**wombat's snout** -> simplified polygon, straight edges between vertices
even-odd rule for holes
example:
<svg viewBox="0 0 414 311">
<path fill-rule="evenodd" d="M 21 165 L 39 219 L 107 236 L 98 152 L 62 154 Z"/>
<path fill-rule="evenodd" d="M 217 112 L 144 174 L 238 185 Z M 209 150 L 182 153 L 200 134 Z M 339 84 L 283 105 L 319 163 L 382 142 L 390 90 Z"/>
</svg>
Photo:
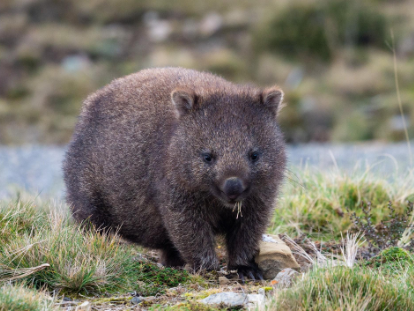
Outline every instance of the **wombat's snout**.
<svg viewBox="0 0 414 311">
<path fill-rule="evenodd" d="M 221 191 L 225 194 L 229 201 L 234 201 L 234 202 L 238 200 L 246 189 L 245 185 L 241 179 L 236 177 L 232 177 L 225 180 L 221 187 Z"/>
</svg>

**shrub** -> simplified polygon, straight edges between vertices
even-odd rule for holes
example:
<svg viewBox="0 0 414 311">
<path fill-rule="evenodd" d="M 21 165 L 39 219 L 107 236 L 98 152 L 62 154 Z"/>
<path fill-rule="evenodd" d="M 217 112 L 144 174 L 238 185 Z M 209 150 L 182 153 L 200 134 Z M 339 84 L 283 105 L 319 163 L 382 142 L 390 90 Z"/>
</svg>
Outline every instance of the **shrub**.
<svg viewBox="0 0 414 311">
<path fill-rule="evenodd" d="M 316 5 L 311 2 L 304 2 L 289 6 L 284 10 L 278 11 L 273 15 L 264 24 L 260 26 L 255 36 L 257 48 L 276 52 L 280 52 L 288 56 L 298 56 L 306 57 L 313 56 L 326 61 L 331 59 L 337 48 L 345 45 L 386 47 L 385 43 L 386 33 L 386 19 L 384 15 L 368 4 L 357 1 L 337 0 L 333 1 L 322 1 Z"/>
</svg>

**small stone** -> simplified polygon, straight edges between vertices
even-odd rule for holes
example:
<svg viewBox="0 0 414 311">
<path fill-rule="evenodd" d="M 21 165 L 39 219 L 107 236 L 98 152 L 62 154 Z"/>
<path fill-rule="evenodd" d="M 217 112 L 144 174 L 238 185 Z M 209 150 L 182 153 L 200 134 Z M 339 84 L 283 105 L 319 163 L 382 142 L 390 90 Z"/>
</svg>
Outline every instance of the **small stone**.
<svg viewBox="0 0 414 311">
<path fill-rule="evenodd" d="M 248 294 L 247 297 L 248 303 L 259 304 L 263 304 L 265 299 L 265 296 L 260 294 Z"/>
<path fill-rule="evenodd" d="M 248 302 L 248 298 L 246 294 L 229 292 L 221 292 L 223 293 L 219 293 L 211 295 L 204 299 L 203 299 L 199 301 L 205 304 L 224 304 L 232 307 L 243 306 L 244 304 Z"/>
<path fill-rule="evenodd" d="M 287 269 L 284 269 L 280 272 L 278 274 L 274 280 L 275 282 L 275 286 L 281 288 L 290 287 L 293 283 L 295 279 L 299 276 L 299 273 L 296 271 L 290 268 L 285 268 Z"/>
<path fill-rule="evenodd" d="M 218 278 L 220 286 L 221 285 L 227 285 L 231 283 L 229 279 L 225 277 L 222 276 Z"/>
<path fill-rule="evenodd" d="M 274 235 L 264 234 L 260 243 L 260 250 L 259 254 L 255 258 L 255 260 L 261 270 L 262 270 L 264 279 L 269 280 L 274 279 L 279 272 L 284 269 L 289 268 L 294 269 L 299 271 L 300 267 L 293 256 L 291 251 L 289 247 L 278 236 Z"/>
<path fill-rule="evenodd" d="M 142 299 L 140 297 L 136 296 L 132 298 L 131 301 L 132 304 L 138 304 L 142 302 Z"/>
</svg>

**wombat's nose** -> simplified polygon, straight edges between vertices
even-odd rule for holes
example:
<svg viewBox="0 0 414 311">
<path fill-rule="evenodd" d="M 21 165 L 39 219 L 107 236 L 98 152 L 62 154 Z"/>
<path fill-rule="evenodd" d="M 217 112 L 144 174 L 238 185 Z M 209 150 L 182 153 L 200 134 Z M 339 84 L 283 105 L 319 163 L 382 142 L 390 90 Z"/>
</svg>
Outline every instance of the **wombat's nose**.
<svg viewBox="0 0 414 311">
<path fill-rule="evenodd" d="M 242 194 L 245 189 L 245 187 L 241 179 L 240 179 L 236 177 L 232 177 L 227 179 L 226 179 L 223 185 L 222 190 L 230 200 L 237 200 L 238 197 Z"/>
</svg>

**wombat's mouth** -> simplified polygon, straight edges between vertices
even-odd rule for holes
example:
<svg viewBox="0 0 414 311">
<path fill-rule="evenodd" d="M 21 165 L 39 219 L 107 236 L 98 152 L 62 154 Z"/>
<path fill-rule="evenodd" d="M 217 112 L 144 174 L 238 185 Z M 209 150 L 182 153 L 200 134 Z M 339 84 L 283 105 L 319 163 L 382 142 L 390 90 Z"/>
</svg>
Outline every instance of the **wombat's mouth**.
<svg viewBox="0 0 414 311">
<path fill-rule="evenodd" d="M 233 209 L 236 204 L 241 202 L 246 199 L 249 193 L 250 189 L 251 188 L 246 188 L 238 197 L 234 199 L 229 197 L 222 191 L 216 186 L 215 186 L 213 191 L 214 195 L 218 198 L 225 207 Z"/>
</svg>

